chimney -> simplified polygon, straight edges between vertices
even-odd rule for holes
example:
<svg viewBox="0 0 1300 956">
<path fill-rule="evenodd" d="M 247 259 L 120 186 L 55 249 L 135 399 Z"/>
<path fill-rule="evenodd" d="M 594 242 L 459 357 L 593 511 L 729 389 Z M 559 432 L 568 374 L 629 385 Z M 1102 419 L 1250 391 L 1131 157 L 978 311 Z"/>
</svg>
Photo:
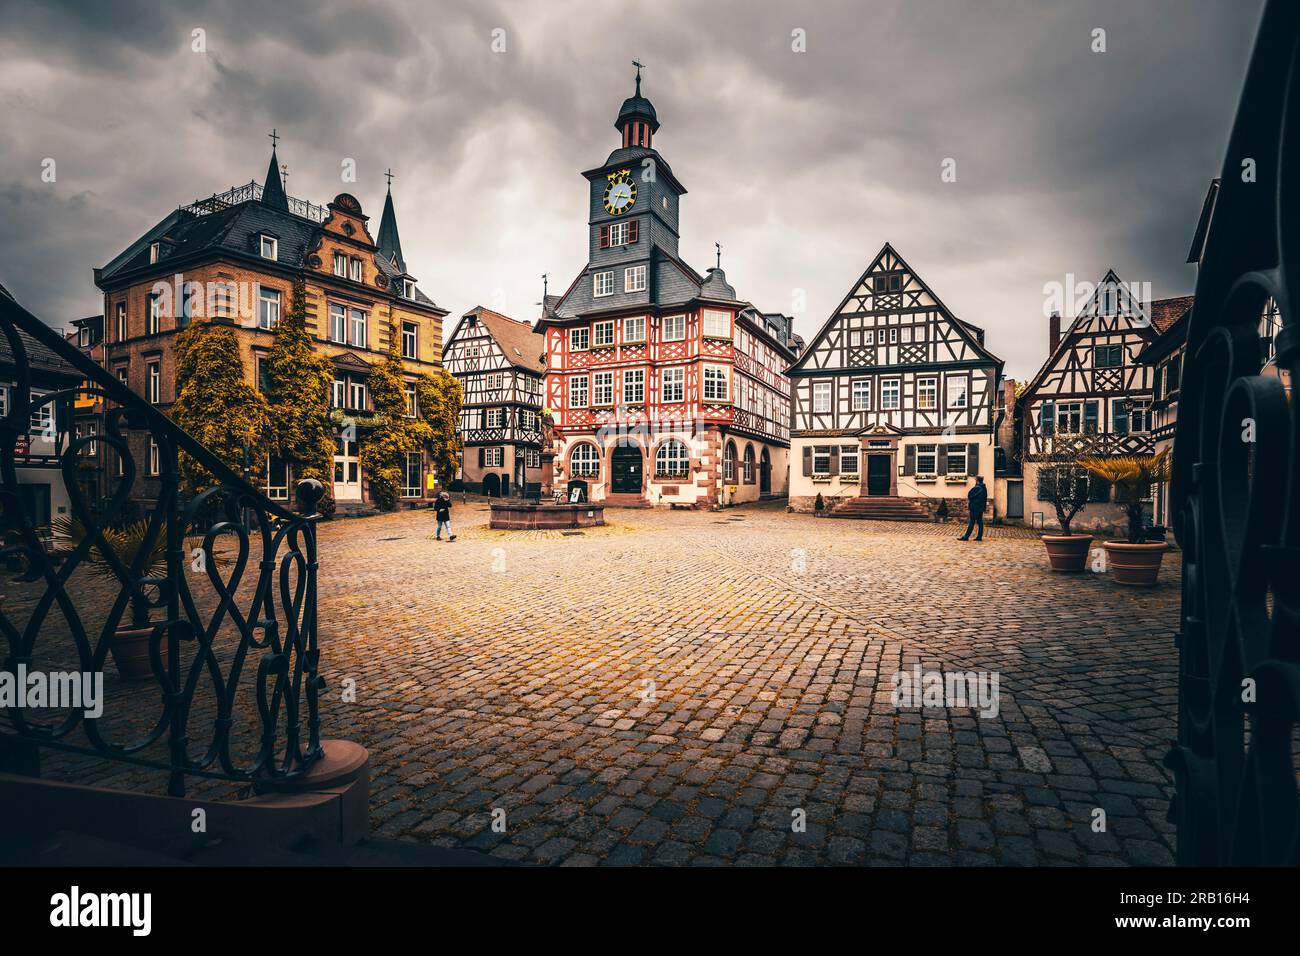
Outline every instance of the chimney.
<svg viewBox="0 0 1300 956">
<path fill-rule="evenodd" d="M 1061 317 L 1059 312 L 1054 311 L 1049 318 L 1049 354 L 1054 353 L 1060 343 L 1061 337 Z"/>
</svg>

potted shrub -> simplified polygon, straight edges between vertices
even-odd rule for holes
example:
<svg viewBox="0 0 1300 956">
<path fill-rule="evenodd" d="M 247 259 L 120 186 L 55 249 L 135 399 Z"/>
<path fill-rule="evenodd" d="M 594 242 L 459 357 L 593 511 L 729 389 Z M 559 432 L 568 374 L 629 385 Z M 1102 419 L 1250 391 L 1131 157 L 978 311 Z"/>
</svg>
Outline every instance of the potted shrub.
<svg viewBox="0 0 1300 956">
<path fill-rule="evenodd" d="M 131 599 L 131 622 L 120 621 L 110 644 L 110 652 L 121 677 L 125 680 L 145 680 L 154 676 L 150 655 L 150 642 L 155 628 L 149 619 L 149 607 L 138 594 L 133 593 Z M 103 537 L 118 559 L 128 568 L 132 567 L 148 536 L 148 521 L 142 520 L 119 527 L 103 529 Z M 166 573 L 167 524 L 162 524 L 141 570 L 142 578 L 159 576 Z M 55 533 L 68 539 L 71 545 L 65 551 L 74 550 L 85 539 L 86 529 L 75 519 L 61 515 L 52 523 Z M 100 552 L 100 546 L 96 545 L 88 552 L 86 567 L 91 574 L 120 586 L 121 581 L 111 565 Z M 165 641 L 160 646 L 162 665 L 168 666 L 168 649 Z"/>
<path fill-rule="evenodd" d="M 936 511 L 936 518 L 941 522 L 945 523 L 948 521 L 950 514 L 949 506 L 946 499 L 940 499 Z"/>
<path fill-rule="evenodd" d="M 819 492 L 816 496 L 814 504 L 814 509 L 816 517 L 823 517 L 825 509 L 825 501 L 822 493 Z"/>
<path fill-rule="evenodd" d="M 1073 534 L 1071 522 L 1089 500 L 1089 473 L 1080 462 L 1080 458 L 1096 447 L 1094 437 L 1081 435 L 1055 435 L 1045 439 L 1047 452 L 1037 457 L 1039 464 L 1039 497 L 1053 505 L 1060 528 L 1058 533 L 1041 535 L 1052 570 L 1058 572 L 1079 572 L 1085 569 L 1093 537 L 1089 534 Z"/>
<path fill-rule="evenodd" d="M 1090 473 L 1111 483 L 1115 490 L 1115 502 L 1124 505 L 1127 522 L 1127 541 L 1105 541 L 1108 565 L 1116 583 L 1134 586 L 1152 586 L 1156 585 L 1163 556 L 1168 547 L 1164 541 L 1148 541 L 1144 524 L 1144 499 L 1150 497 L 1153 485 L 1170 479 L 1171 463 L 1166 450 L 1154 455 L 1122 456 L 1109 458 L 1087 457 L 1080 459 L 1080 464 Z"/>
</svg>

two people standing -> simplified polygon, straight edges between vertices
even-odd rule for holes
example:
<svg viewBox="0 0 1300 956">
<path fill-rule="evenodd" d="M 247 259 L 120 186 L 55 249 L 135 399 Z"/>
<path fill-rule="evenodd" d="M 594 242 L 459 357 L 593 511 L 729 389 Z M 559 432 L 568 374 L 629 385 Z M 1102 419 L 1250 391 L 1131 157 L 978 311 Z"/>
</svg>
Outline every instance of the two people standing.
<svg viewBox="0 0 1300 956">
<path fill-rule="evenodd" d="M 972 530 L 978 525 L 978 532 L 975 540 L 982 540 L 984 528 L 984 522 L 983 518 L 988 499 L 988 491 L 982 476 L 977 476 L 976 483 L 968 492 L 968 524 L 964 534 L 958 539 L 964 541 L 969 540 Z"/>
</svg>

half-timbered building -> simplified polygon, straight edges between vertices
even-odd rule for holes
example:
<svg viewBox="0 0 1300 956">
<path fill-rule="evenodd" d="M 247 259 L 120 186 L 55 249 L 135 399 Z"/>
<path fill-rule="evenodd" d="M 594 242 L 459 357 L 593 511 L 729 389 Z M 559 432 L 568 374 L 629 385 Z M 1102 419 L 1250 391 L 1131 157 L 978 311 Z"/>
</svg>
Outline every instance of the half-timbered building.
<svg viewBox="0 0 1300 956">
<path fill-rule="evenodd" d="M 465 393 L 460 416 L 460 433 L 464 449 L 462 477 L 465 489 L 493 496 L 537 495 L 541 486 L 541 421 L 543 381 L 545 372 L 544 337 L 530 325 L 479 306 L 463 315 L 443 349 L 443 364 L 460 382 Z"/>
<path fill-rule="evenodd" d="M 983 330 L 957 318 L 887 242 L 790 370 L 793 394 L 791 504 L 804 511 L 813 508 L 818 494 L 830 509 L 887 517 L 925 517 L 939 511 L 941 501 L 953 515 L 964 512 L 966 495 L 976 476 L 984 475 L 991 488 L 998 428 L 998 398 L 1003 362 L 985 347 Z"/>
<path fill-rule="evenodd" d="M 552 413 L 555 435 L 553 487 L 611 504 L 711 506 L 786 494 L 789 392 L 785 371 L 800 345 L 789 316 L 761 311 L 738 296 L 718 264 L 702 276 L 679 257 L 679 201 L 686 191 L 652 141 L 660 126 L 652 103 L 641 95 L 639 74 L 635 94 L 623 103 L 615 123 L 622 141 L 603 164 L 582 174 L 589 180 L 589 262 L 562 296 L 546 302 L 538 328 L 544 336 L 547 365 L 545 404 Z"/>
<path fill-rule="evenodd" d="M 1152 421 L 1154 399 L 1152 366 L 1140 360 L 1140 354 L 1192 304 L 1190 295 L 1143 303 L 1112 269 L 1108 271 L 1063 335 L 1058 312 L 1049 317 L 1049 357 L 1020 395 L 1026 520 L 1036 526 L 1055 527 L 1058 521 L 1049 495 L 1053 471 L 1044 459 L 1052 452 L 1054 438 L 1063 435 L 1094 435 L 1090 453 L 1097 455 L 1151 454 L 1155 449 Z M 1103 530 L 1123 525 L 1123 506 L 1110 501 L 1112 491 L 1105 482 L 1093 479 L 1089 503 L 1077 514 L 1071 527 L 1080 530 Z"/>
</svg>

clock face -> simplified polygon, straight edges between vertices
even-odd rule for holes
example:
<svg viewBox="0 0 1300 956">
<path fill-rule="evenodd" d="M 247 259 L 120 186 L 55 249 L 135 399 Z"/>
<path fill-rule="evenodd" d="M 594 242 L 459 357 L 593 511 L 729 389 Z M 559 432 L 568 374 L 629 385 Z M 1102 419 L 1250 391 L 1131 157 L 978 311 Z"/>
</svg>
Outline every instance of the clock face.
<svg viewBox="0 0 1300 956">
<path fill-rule="evenodd" d="M 620 215 L 632 208 L 636 200 L 637 188 L 635 183 L 630 176 L 628 170 L 623 170 L 611 174 L 603 196 L 603 204 L 606 211 L 613 215 Z"/>
</svg>

